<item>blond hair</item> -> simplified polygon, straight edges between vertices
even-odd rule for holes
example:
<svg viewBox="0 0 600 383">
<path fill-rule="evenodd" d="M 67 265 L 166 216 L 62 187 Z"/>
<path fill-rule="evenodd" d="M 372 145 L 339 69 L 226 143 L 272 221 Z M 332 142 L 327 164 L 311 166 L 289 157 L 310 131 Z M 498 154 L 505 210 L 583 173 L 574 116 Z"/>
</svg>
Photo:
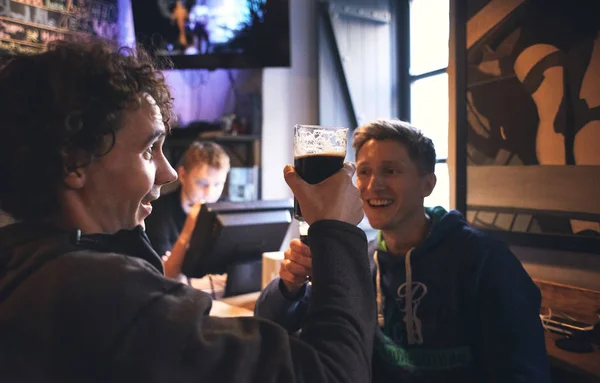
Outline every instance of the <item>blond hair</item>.
<svg viewBox="0 0 600 383">
<path fill-rule="evenodd" d="M 219 145 L 213 142 L 207 141 L 194 141 L 188 148 L 185 153 L 181 162 L 181 166 L 188 172 L 197 166 L 206 164 L 210 167 L 218 169 L 230 169 L 230 158 L 224 149 Z"/>
</svg>

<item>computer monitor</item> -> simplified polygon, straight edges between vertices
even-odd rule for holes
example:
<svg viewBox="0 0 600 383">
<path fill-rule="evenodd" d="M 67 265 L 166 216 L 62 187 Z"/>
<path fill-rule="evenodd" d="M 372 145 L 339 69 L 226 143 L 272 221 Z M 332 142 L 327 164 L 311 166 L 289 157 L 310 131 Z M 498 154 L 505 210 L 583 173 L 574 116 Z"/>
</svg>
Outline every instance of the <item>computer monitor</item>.
<svg viewBox="0 0 600 383">
<path fill-rule="evenodd" d="M 225 290 L 225 296 L 260 290 L 261 284 L 261 261 L 263 252 L 276 251 L 280 249 L 292 219 L 293 201 L 289 200 L 275 200 L 240 202 L 220 202 L 202 205 L 191 240 L 190 245 L 183 262 L 182 271 L 188 277 L 199 278 L 209 274 L 229 274 Z"/>
</svg>

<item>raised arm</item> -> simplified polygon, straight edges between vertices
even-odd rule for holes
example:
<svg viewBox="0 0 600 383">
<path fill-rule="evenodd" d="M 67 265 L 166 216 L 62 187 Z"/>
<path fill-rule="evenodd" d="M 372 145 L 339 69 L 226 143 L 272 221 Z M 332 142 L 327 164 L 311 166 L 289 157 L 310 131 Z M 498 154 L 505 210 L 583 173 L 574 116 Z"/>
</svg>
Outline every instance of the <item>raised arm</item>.
<svg viewBox="0 0 600 383">
<path fill-rule="evenodd" d="M 290 243 L 290 247 L 284 251 L 284 258 L 281 263 L 278 277 L 269 283 L 262 291 L 255 305 L 255 315 L 263 318 L 272 320 L 286 328 L 290 332 L 297 332 L 300 328 L 306 314 L 312 286 L 307 281 L 307 276 L 312 276 L 312 256 L 309 248 L 298 239 L 293 239 Z"/>
<path fill-rule="evenodd" d="M 288 295 L 283 284 L 281 279 L 277 277 L 270 282 L 262 291 L 256 303 L 254 311 L 255 316 L 273 321 L 284 327 L 289 332 L 294 333 L 299 330 L 306 315 L 310 298 L 311 285 L 306 284 L 294 295 Z"/>
<path fill-rule="evenodd" d="M 132 309 L 131 322 L 123 324 L 124 331 L 104 350 L 110 361 L 106 366 L 106 380 L 111 381 L 128 378 L 134 381 L 160 382 L 165 381 L 192 382 L 203 381 L 246 382 L 370 382 L 370 363 L 375 322 L 372 291 L 368 288 L 369 278 L 366 255 L 366 239 L 360 230 L 348 224 L 334 221 L 322 221 L 314 224 L 310 233 L 315 259 L 315 272 L 313 285 L 316 290 L 299 338 L 288 334 L 283 328 L 269 321 L 256 318 L 219 318 L 207 316 L 211 305 L 209 297 L 186 286 L 168 282 L 171 291 L 147 297 L 147 305 L 138 309 L 136 315 Z M 146 271 L 132 270 L 127 279 L 146 292 L 145 284 L 162 284 L 159 275 L 149 278 Z"/>
<path fill-rule="evenodd" d="M 303 182 L 288 167 L 286 180 L 302 205 L 304 216 L 311 225 L 308 239 L 312 253 L 312 296 L 299 338 L 290 335 L 281 327 L 271 322 L 256 318 L 209 318 L 210 300 L 207 295 L 136 268 L 130 270 L 134 275 L 127 278 L 114 278 L 116 283 L 127 280 L 128 286 L 136 286 L 136 290 L 125 288 L 127 298 L 149 291 L 154 291 L 142 299 L 135 297 L 134 302 L 146 301 L 142 307 L 134 309 L 127 300 L 119 299 L 124 311 L 129 312 L 122 330 L 104 352 L 110 361 L 106 367 L 107 380 L 124 379 L 155 381 L 298 382 L 369 382 L 371 375 L 371 360 L 374 332 L 376 327 L 373 291 L 370 278 L 366 238 L 363 232 L 355 226 L 362 218 L 358 193 L 350 182 L 354 167 L 347 164 L 344 169 L 321 184 L 309 185 Z"/>
<path fill-rule="evenodd" d="M 172 248 L 170 254 L 164 262 L 165 272 L 165 276 L 172 278 L 177 278 L 181 275 L 181 271 L 183 264 L 195 226 L 196 222 L 202 203 L 201 201 L 192 206 L 188 214 L 182 230 Z"/>
</svg>

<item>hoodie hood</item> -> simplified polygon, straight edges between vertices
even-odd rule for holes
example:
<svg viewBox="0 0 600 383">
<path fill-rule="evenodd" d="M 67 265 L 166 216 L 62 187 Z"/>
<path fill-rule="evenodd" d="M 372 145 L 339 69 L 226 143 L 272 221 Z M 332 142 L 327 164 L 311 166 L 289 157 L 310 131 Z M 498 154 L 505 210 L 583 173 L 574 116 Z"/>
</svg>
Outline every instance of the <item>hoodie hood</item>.
<svg viewBox="0 0 600 383">
<path fill-rule="evenodd" d="M 457 232 L 468 226 L 468 223 L 460 212 L 455 210 L 448 212 L 441 206 L 430 208 L 425 208 L 426 213 L 432 217 L 432 223 L 430 231 L 423 242 L 415 248 L 415 255 L 428 250 L 438 244 L 446 238 L 453 232 Z"/>
<path fill-rule="evenodd" d="M 98 252 L 117 253 L 142 259 L 148 262 L 160 272 L 164 272 L 162 263 L 160 258 L 153 249 L 141 225 L 131 230 L 122 230 L 114 234 L 96 234 L 82 235 L 79 230 L 68 231 L 62 230 L 47 224 L 35 223 L 16 223 L 0 228 L 0 302 L 16 287 L 43 264 L 63 254 L 83 250 L 90 250 Z"/>
</svg>

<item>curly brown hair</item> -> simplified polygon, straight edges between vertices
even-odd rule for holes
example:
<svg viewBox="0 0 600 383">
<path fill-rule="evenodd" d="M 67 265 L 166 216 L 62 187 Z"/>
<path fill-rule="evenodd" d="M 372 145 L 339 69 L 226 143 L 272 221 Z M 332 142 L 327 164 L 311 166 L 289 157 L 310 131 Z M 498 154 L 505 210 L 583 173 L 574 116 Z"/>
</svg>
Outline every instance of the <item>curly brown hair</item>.
<svg viewBox="0 0 600 383">
<path fill-rule="evenodd" d="M 116 132 L 121 128 L 121 118 L 124 111 L 139 108 L 141 104 L 140 94 L 148 93 L 155 99 L 161 111 L 167 132 L 173 116 L 173 100 L 163 74 L 158 69 L 149 55 L 141 48 L 119 48 L 108 42 L 88 39 L 74 42 L 56 41 L 49 45 L 47 50 L 40 54 L 17 56 L 6 59 L 0 66 L 0 208 L 20 220 L 37 220 L 59 212 L 58 191 L 66 174 L 73 169 L 87 165 L 95 159 L 108 153 L 114 145 Z M 110 145 L 105 145 L 108 136 Z"/>
</svg>

